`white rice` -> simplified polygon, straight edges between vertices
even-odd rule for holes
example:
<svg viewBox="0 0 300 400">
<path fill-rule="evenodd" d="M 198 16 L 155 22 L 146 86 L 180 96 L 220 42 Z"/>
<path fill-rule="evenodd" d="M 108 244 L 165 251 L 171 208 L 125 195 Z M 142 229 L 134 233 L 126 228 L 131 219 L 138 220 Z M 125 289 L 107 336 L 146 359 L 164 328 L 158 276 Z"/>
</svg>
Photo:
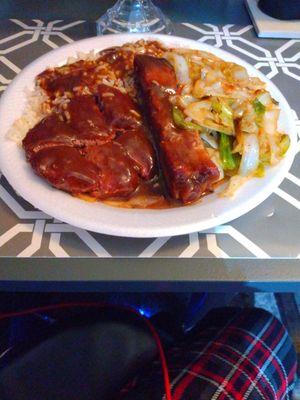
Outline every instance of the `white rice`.
<svg viewBox="0 0 300 400">
<path fill-rule="evenodd" d="M 66 64 L 71 64 L 78 61 L 83 60 L 95 61 L 99 56 L 99 55 L 95 50 L 91 50 L 91 51 L 87 53 L 81 52 L 77 52 L 75 57 L 68 57 Z"/>
<path fill-rule="evenodd" d="M 36 125 L 41 119 L 45 117 L 48 113 L 45 106 L 45 102 L 48 100 L 47 95 L 39 88 L 37 87 L 33 90 L 29 90 L 27 89 L 25 94 L 27 99 L 25 108 L 22 116 L 15 121 L 9 130 L 7 134 L 10 139 L 21 145 L 22 141 L 25 137 L 28 131 Z"/>
</svg>

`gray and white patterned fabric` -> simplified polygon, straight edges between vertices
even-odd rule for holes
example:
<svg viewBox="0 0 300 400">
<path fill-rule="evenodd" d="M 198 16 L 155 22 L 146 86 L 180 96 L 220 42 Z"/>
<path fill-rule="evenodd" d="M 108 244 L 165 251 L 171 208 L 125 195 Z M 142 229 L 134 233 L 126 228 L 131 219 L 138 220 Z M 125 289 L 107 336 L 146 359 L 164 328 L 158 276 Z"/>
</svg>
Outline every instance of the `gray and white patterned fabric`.
<svg viewBox="0 0 300 400">
<path fill-rule="evenodd" d="M 284 40 L 258 39 L 252 26 L 242 26 L 230 25 L 220 26 L 208 24 L 195 25 L 185 23 L 175 25 L 176 35 L 194 39 L 227 50 L 252 64 L 274 82 L 287 98 L 293 110 L 298 132 L 297 156 L 293 165 L 282 184 L 270 197 L 254 210 L 228 224 L 204 232 L 174 237 L 143 239 L 135 239 L 115 237 L 93 233 L 60 222 L 37 210 L 17 195 L 2 175 L 0 183 L 0 256 L 9 257 L 28 257 L 32 256 L 59 257 L 168 257 L 233 258 L 300 258 L 299 228 L 300 224 L 300 96 L 300 40 Z M 8 84 L 21 69 L 41 55 L 54 48 L 95 34 L 95 28 L 93 24 L 82 21 L 55 21 L 45 22 L 40 20 L 24 21 L 13 19 L 8 21 L 2 21 L 0 27 L 0 91 L 4 91 Z"/>
</svg>

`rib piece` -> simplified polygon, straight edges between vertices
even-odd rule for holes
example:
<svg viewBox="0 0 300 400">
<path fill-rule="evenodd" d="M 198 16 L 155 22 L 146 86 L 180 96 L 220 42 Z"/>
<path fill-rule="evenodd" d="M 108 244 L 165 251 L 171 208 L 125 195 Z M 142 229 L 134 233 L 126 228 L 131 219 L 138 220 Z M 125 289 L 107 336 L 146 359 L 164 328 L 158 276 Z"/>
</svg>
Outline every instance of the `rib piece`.
<svg viewBox="0 0 300 400">
<path fill-rule="evenodd" d="M 85 95 L 87 96 L 77 96 L 68 103 L 66 108 L 65 115 L 71 126 L 79 132 L 85 144 L 92 144 L 93 141 L 96 144 L 103 144 L 108 141 L 109 141 L 116 135 L 108 124 L 103 114 L 96 103 L 94 96 Z"/>
<path fill-rule="evenodd" d="M 28 132 L 22 143 L 26 153 L 27 158 L 30 159 L 33 155 L 35 153 L 45 148 L 60 146 L 73 146 L 78 140 L 78 132 L 69 125 L 63 122 L 59 118 L 57 114 L 53 114 L 50 116 L 45 118 L 32 128 Z"/>
<path fill-rule="evenodd" d="M 63 95 L 68 92 L 71 93 L 82 93 L 82 90 L 88 89 L 91 93 L 95 93 L 101 78 L 118 78 L 128 74 L 128 70 L 132 69 L 133 63 L 133 52 L 123 50 L 116 46 L 115 48 L 107 49 L 99 53 L 99 57 L 96 59 L 79 60 L 73 63 L 64 65 L 63 67 L 49 68 L 38 75 L 37 80 L 40 87 L 45 90 L 51 99 Z"/>
<path fill-rule="evenodd" d="M 43 177 L 53 186 L 59 189 L 75 194 L 90 192 L 97 189 L 99 177 L 99 169 L 95 164 L 81 156 L 78 150 L 74 148 L 66 146 L 60 146 L 42 149 L 32 156 L 30 160 L 32 167 L 38 175 Z"/>
<path fill-rule="evenodd" d="M 167 89 L 176 90 L 176 77 L 174 69 L 168 61 L 162 58 L 158 58 L 147 55 L 136 55 L 134 60 L 136 78 L 141 90 L 141 94 L 148 113 L 149 124 L 153 127 L 154 138 L 165 183 L 172 198 L 179 200 L 186 204 L 197 201 L 205 192 L 211 190 L 213 182 L 217 180 L 219 176 L 219 172 L 217 166 L 212 162 L 199 137 L 198 132 L 182 130 L 176 128 L 173 123 L 171 105 Z"/>
<path fill-rule="evenodd" d="M 134 65 L 136 72 L 137 70 L 141 78 L 139 82 L 143 91 L 147 91 L 149 89 L 149 85 L 156 84 L 168 88 L 176 89 L 177 83 L 176 75 L 174 70 L 171 64 L 166 59 L 162 58 L 154 57 L 150 55 L 143 54 L 139 54 L 135 56 Z"/>
<path fill-rule="evenodd" d="M 51 68 L 44 71 L 38 75 L 37 80 L 40 87 L 47 92 L 48 96 L 53 99 L 58 95 L 62 95 L 68 92 L 73 92 L 75 88 L 81 88 L 86 87 L 91 88 L 95 85 L 97 76 L 97 71 L 96 69 L 97 65 L 95 61 L 91 60 L 80 60 L 72 64 L 66 64 L 65 66 L 58 68 Z"/>
<path fill-rule="evenodd" d="M 99 102 L 108 124 L 119 133 L 115 141 L 122 145 L 133 162 L 136 169 L 141 177 L 145 179 L 152 178 L 155 172 L 155 151 L 148 137 L 148 133 L 146 129 L 142 124 L 142 117 L 139 109 L 137 105 L 128 94 L 124 94 L 119 90 L 109 86 L 102 84 L 98 87 Z"/>
<path fill-rule="evenodd" d="M 86 93 L 86 89 L 95 95 L 99 83 L 104 80 L 126 79 L 132 75 L 134 55 L 134 51 L 140 51 L 141 46 L 149 52 L 154 55 L 162 54 L 164 50 L 160 43 L 153 41 L 149 42 L 139 41 L 132 45 L 118 46 L 103 50 L 95 57 L 89 57 L 84 60 L 79 60 L 73 63 L 68 63 L 60 67 L 50 68 L 44 71 L 38 75 L 37 80 L 38 85 L 45 91 L 52 100 L 67 93 Z"/>
<path fill-rule="evenodd" d="M 120 135 L 115 141 L 121 144 L 124 149 L 133 162 L 135 168 L 140 176 L 145 179 L 150 179 L 154 176 L 155 172 L 155 153 L 152 145 L 147 137 L 146 137 L 144 132 L 140 130 L 134 130 L 132 131 L 128 131 Z"/>
<path fill-rule="evenodd" d="M 93 96 L 77 96 L 68 103 L 61 106 L 61 114 L 53 114 L 40 122 L 32 129 L 28 133 L 23 141 L 23 145 L 28 159 L 37 173 L 45 178 L 54 186 L 73 193 L 89 192 L 100 199 L 112 197 L 126 198 L 137 189 L 139 181 L 138 175 L 145 179 L 153 178 L 154 170 L 155 156 L 153 147 L 140 123 L 140 116 L 133 115 L 130 129 L 121 129 L 118 134 L 118 138 L 114 140 L 116 128 L 112 128 L 109 120 L 110 112 L 104 115 L 98 108 Z M 85 168 L 92 164 L 97 171 L 97 184 L 85 187 L 82 182 L 82 176 L 74 181 L 74 173 L 79 174 L 80 170 L 75 168 L 75 164 L 83 168 L 83 177 L 86 173 Z M 116 90 L 116 109 L 120 114 L 119 122 L 122 118 L 122 113 L 127 117 L 126 104 L 130 107 L 136 107 L 130 98 Z M 113 108 L 114 99 L 108 106 Z M 63 115 L 67 122 L 62 121 Z M 116 126 L 117 116 L 114 120 Z M 125 104 L 123 110 L 121 104 Z M 65 159 L 59 160 L 60 156 Z M 70 169 L 68 176 L 68 165 Z"/>
<path fill-rule="evenodd" d="M 27 158 L 30 158 L 32 154 L 44 148 L 62 145 L 75 146 L 82 147 L 86 145 L 103 144 L 111 140 L 115 135 L 114 131 L 108 126 L 93 97 L 91 96 L 78 96 L 70 101 L 65 108 L 63 115 L 54 114 L 52 114 L 41 121 L 29 131 L 23 141 L 23 146 L 26 152 Z M 67 123 L 63 121 L 63 116 L 69 121 Z"/>
<path fill-rule="evenodd" d="M 162 140 L 160 143 L 161 162 L 163 175 L 165 179 L 168 190 L 173 198 L 180 200 L 184 203 L 191 203 L 196 201 L 206 192 L 211 190 L 211 183 L 215 181 L 219 176 L 219 170 L 210 159 L 202 144 L 199 140 L 199 136 L 197 132 L 193 132 L 182 130 L 171 136 L 166 140 Z"/>
<path fill-rule="evenodd" d="M 67 146 L 59 146 L 41 149 L 31 157 L 30 162 L 37 174 L 43 177 L 53 186 L 59 189 L 69 192 L 73 194 L 88 193 L 100 199 L 113 198 L 111 197 L 127 198 L 134 192 L 138 185 L 138 176 L 130 160 L 127 156 L 125 151 L 120 144 L 111 142 L 100 146 L 87 146 L 81 155 L 79 150 L 75 148 Z"/>
<path fill-rule="evenodd" d="M 124 130 L 129 129 L 133 129 L 141 125 L 141 115 L 136 105 L 129 95 L 123 93 L 119 90 L 110 86 L 101 83 L 98 87 L 98 94 L 99 98 L 100 108 L 104 113 L 107 121 L 112 128 Z"/>
<path fill-rule="evenodd" d="M 128 157 L 123 147 L 119 143 L 112 142 L 99 146 L 89 146 L 84 149 L 86 159 L 94 163 L 99 168 L 99 187 L 93 194 L 96 198 L 103 199 L 111 197 L 118 197 L 125 198 L 130 196 L 134 192 L 138 185 L 139 181 L 138 176 L 131 161 Z"/>
</svg>

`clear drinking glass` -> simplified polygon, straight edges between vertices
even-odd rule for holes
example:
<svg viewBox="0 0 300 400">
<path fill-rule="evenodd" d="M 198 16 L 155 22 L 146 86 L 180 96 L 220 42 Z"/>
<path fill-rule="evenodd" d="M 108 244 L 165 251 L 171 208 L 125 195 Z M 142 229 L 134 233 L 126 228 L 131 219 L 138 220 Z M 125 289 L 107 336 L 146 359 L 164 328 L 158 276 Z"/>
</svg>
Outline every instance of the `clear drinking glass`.
<svg viewBox="0 0 300 400">
<path fill-rule="evenodd" d="M 143 32 L 167 34 L 172 33 L 172 25 L 170 20 L 164 15 L 160 9 L 153 4 L 151 0 L 118 0 L 112 8 L 108 9 L 106 13 L 97 20 L 97 34 L 124 33 L 136 33 Z"/>
</svg>

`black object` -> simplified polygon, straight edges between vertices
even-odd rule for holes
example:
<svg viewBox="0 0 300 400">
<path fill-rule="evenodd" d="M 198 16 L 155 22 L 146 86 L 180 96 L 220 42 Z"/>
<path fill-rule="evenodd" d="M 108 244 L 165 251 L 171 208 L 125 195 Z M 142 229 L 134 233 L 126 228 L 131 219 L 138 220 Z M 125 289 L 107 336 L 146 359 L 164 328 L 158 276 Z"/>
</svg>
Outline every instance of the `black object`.
<svg viewBox="0 0 300 400">
<path fill-rule="evenodd" d="M 258 5 L 261 10 L 266 14 L 274 18 L 282 20 L 295 20 L 300 19 L 300 0 L 259 0 Z"/>
<path fill-rule="evenodd" d="M 154 340 L 148 330 L 138 317 L 122 313 L 122 316 L 110 311 L 110 313 L 103 313 L 97 316 L 97 321 L 81 321 L 76 324 L 70 322 L 69 328 L 65 326 L 36 345 L 9 360 L 8 365 L 0 370 L 0 400 L 93 400 L 97 398 L 104 400 L 110 400 L 136 375 L 155 358 L 157 352 Z"/>
</svg>

